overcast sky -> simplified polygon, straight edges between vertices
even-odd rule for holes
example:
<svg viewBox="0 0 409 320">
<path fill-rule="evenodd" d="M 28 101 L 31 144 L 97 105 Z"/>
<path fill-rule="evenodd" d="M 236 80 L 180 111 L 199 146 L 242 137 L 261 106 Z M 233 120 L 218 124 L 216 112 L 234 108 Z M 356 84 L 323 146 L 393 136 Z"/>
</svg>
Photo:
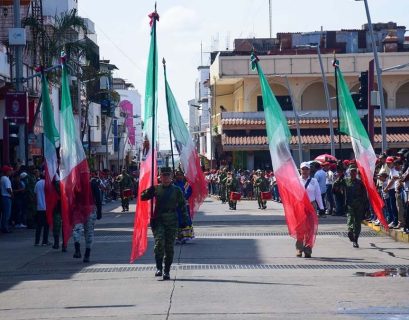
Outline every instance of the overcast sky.
<svg viewBox="0 0 409 320">
<path fill-rule="evenodd" d="M 197 68 L 201 63 L 200 45 L 203 41 L 203 51 L 207 52 L 213 49 L 231 49 L 234 38 L 257 37 L 269 37 L 268 0 L 157 0 L 160 19 L 157 28 L 159 62 L 166 57 L 168 79 L 181 110 L 187 121 L 187 101 L 194 98 L 194 86 L 197 75 Z M 95 23 L 101 59 L 108 59 L 120 69 L 114 75 L 132 82 L 141 94 L 143 103 L 147 57 L 149 45 L 149 19 L 147 15 L 154 10 L 154 0 L 78 0 L 80 16 L 89 18 Z M 273 7 L 272 29 L 274 38 L 277 32 L 303 32 L 320 30 L 321 26 L 326 30 L 331 30 L 359 28 L 366 22 L 364 3 L 353 0 L 271 0 Z M 409 27 L 409 0 L 368 0 L 373 23 L 393 21 L 405 26 Z M 168 148 L 167 121 L 164 102 L 163 69 L 159 68 L 159 137 L 162 150 Z M 208 55 L 203 53 L 203 65 L 209 64 Z M 217 47 L 215 39 L 219 39 Z"/>
</svg>

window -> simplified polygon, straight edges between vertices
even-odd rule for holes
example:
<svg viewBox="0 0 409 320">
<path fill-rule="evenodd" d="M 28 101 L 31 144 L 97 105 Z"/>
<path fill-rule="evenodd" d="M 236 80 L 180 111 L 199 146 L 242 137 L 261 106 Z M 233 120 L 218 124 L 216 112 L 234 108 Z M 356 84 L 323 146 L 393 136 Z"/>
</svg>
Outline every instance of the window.
<svg viewBox="0 0 409 320">
<path fill-rule="evenodd" d="M 287 96 L 276 96 L 276 98 L 280 106 L 283 111 L 289 111 L 293 110 L 292 102 L 290 96 L 286 95 Z M 264 111 L 263 101 L 262 96 L 257 96 L 257 111 Z"/>
</svg>

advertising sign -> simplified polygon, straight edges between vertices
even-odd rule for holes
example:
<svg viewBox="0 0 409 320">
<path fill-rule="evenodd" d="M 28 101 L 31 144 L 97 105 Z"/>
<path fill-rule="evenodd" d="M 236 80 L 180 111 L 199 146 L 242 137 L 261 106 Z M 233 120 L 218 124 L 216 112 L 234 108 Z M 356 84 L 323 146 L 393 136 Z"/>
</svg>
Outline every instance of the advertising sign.
<svg viewBox="0 0 409 320">
<path fill-rule="evenodd" d="M 7 93 L 5 97 L 5 101 L 6 111 L 5 117 L 8 119 L 12 119 L 16 121 L 16 123 L 23 124 L 27 121 L 28 96 L 26 92 L 15 92 L 13 93 Z"/>
</svg>

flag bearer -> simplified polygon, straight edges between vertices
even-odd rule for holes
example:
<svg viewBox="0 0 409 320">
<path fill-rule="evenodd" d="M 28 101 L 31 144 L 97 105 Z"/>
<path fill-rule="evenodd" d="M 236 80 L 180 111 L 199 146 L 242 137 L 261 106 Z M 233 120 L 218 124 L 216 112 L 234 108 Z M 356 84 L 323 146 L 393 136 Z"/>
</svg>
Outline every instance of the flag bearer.
<svg viewBox="0 0 409 320">
<path fill-rule="evenodd" d="M 369 204 L 366 190 L 364 185 L 362 181 L 357 178 L 357 167 L 352 164 L 349 168 L 350 173 L 350 177 L 345 179 L 346 187 L 346 201 L 348 236 L 353 245 L 354 248 L 359 248 L 358 241 L 359 236 L 361 231 L 361 223 L 364 217 L 365 211 L 369 209 Z"/>
<path fill-rule="evenodd" d="M 157 270 L 155 276 L 163 276 L 163 280 L 170 280 L 170 270 L 174 254 L 174 245 L 178 229 L 178 209 L 187 224 L 188 218 L 186 208 L 186 203 L 181 189 L 172 183 L 172 169 L 169 167 L 162 167 L 160 175 L 160 184 L 156 186 L 152 186 L 141 193 L 141 200 L 145 201 L 156 198 L 156 202 L 155 209 L 151 217 L 150 224 L 155 240 L 154 251 Z"/>
</svg>

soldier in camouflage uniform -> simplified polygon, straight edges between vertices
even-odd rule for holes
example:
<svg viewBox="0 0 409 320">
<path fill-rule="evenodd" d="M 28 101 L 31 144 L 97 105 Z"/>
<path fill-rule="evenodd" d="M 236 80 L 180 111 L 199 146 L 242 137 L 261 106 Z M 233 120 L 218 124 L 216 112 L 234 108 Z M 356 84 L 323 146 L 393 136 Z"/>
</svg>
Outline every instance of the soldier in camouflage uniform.
<svg viewBox="0 0 409 320">
<path fill-rule="evenodd" d="M 228 196 L 226 193 L 226 187 L 227 171 L 225 167 L 220 174 L 219 177 L 219 193 L 220 199 L 222 202 L 223 205 L 226 201 Z"/>
<path fill-rule="evenodd" d="M 93 243 L 94 237 L 94 227 L 96 219 L 100 220 L 102 216 L 101 212 L 102 200 L 100 187 L 101 183 L 98 174 L 98 170 L 93 170 L 92 173 L 91 182 L 90 180 L 92 194 L 95 206 L 92 212 L 88 218 L 85 224 L 80 223 L 75 225 L 73 231 L 73 236 L 75 248 L 75 252 L 72 258 L 81 258 L 80 241 L 82 232 L 84 232 L 85 242 L 86 246 L 86 250 L 84 255 L 83 262 L 88 263 L 90 259 L 91 248 Z"/>
<path fill-rule="evenodd" d="M 353 245 L 354 248 L 359 248 L 358 241 L 359 236 L 361 231 L 361 223 L 364 217 L 366 211 L 369 207 L 369 205 L 366 188 L 361 180 L 357 179 L 357 169 L 354 165 L 349 167 L 350 173 L 350 177 L 345 179 L 346 191 L 346 202 L 347 218 L 348 236 Z"/>
<path fill-rule="evenodd" d="M 148 188 L 141 193 L 141 201 L 147 201 L 156 198 L 156 204 L 154 212 L 151 217 L 150 225 L 155 239 L 154 251 L 157 270 L 154 276 L 163 276 L 163 280 L 170 280 L 170 270 L 174 254 L 174 245 L 178 230 L 178 215 L 177 210 L 179 210 L 186 224 L 188 220 L 186 208 L 186 203 L 181 189 L 172 183 L 172 168 L 165 167 L 161 169 L 160 179 L 162 184 Z M 163 261 L 164 263 L 164 271 L 163 268 Z"/>
<path fill-rule="evenodd" d="M 232 172 L 228 172 L 225 184 L 226 184 L 226 194 L 228 198 L 229 208 L 229 209 L 233 210 L 237 210 L 236 209 L 237 200 L 232 200 L 230 196 L 230 193 L 233 192 L 237 192 L 239 189 L 239 185 L 238 181 Z"/>
<path fill-rule="evenodd" d="M 266 201 L 261 199 L 261 192 L 267 192 L 269 188 L 269 185 L 267 179 L 266 180 L 264 171 L 258 171 L 256 180 L 254 182 L 254 189 L 257 197 L 259 209 L 266 209 Z"/>
<path fill-rule="evenodd" d="M 124 195 L 123 192 L 127 189 L 132 190 L 133 188 L 133 180 L 131 176 L 127 174 L 126 170 L 124 169 L 123 169 L 121 174 L 117 178 L 117 182 L 119 183 L 120 189 L 120 193 L 122 205 L 122 212 L 129 211 L 129 197 Z"/>
</svg>

